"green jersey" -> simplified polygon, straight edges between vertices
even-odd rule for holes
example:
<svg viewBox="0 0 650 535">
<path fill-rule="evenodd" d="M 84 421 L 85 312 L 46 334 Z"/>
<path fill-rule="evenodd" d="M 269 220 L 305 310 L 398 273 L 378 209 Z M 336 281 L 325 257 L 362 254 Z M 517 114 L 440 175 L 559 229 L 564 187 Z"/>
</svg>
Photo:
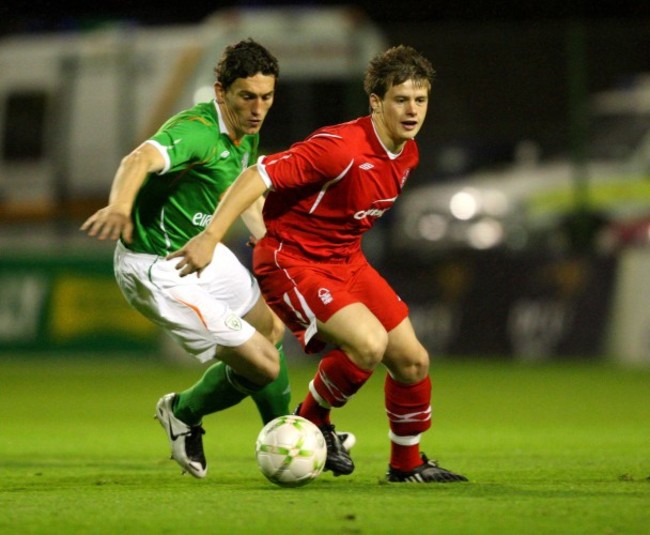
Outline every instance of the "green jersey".
<svg viewBox="0 0 650 535">
<path fill-rule="evenodd" d="M 160 174 L 152 173 L 148 175 L 136 198 L 132 213 L 134 225 L 132 244 L 125 244 L 130 250 L 163 256 L 180 248 L 190 239 L 204 229 L 210 221 L 222 195 L 246 167 L 257 159 L 259 135 L 246 135 L 237 143 L 231 141 L 215 100 L 199 104 L 170 118 L 149 141 L 159 148 L 167 161 L 167 165 Z"/>
</svg>

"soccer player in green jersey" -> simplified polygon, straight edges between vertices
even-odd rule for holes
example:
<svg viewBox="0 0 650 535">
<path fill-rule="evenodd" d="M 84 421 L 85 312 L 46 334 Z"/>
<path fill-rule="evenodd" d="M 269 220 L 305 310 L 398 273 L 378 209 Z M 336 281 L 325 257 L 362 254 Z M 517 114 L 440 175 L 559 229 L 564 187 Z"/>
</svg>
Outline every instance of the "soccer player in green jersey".
<svg viewBox="0 0 650 535">
<path fill-rule="evenodd" d="M 249 395 L 254 400 L 264 423 L 289 412 L 290 388 L 282 344 L 284 325 L 265 303 L 256 280 L 226 246 L 216 248 L 210 269 L 195 277 L 181 278 L 175 268 L 176 261 L 164 259 L 206 227 L 221 197 L 242 170 L 257 159 L 260 129 L 273 102 L 279 67 L 276 58 L 265 48 L 250 38 L 226 48 L 215 70 L 214 100 L 196 105 L 171 117 L 153 136 L 123 158 L 114 178 L 108 204 L 86 220 L 80 228 L 94 238 L 118 240 L 114 258 L 114 269 L 117 282 L 129 304 L 159 326 L 200 362 L 217 359 L 196 384 L 183 391 L 162 396 L 156 407 L 156 417 L 166 431 L 174 459 L 188 472 L 198 478 L 206 477 L 207 467 L 202 442 L 204 416 L 233 406 Z M 266 233 L 260 210 L 264 202 L 262 197 L 242 218 L 255 239 Z M 349 447 L 354 436 L 344 435 Z"/>
</svg>

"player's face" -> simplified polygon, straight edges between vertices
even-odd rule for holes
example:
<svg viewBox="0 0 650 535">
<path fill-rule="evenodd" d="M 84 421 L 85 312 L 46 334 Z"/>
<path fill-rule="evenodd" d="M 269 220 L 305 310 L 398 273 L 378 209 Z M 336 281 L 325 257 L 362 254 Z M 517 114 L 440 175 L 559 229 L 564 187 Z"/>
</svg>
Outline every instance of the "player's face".
<svg viewBox="0 0 650 535">
<path fill-rule="evenodd" d="M 382 99 L 373 94 L 370 98 L 370 102 L 373 113 L 373 119 L 383 143 L 393 152 L 398 152 L 409 139 L 414 139 L 421 127 L 426 116 L 428 106 L 429 84 L 414 83 L 411 79 L 402 84 L 390 87 Z"/>
<path fill-rule="evenodd" d="M 276 78 L 272 76 L 259 73 L 251 77 L 238 79 L 226 90 L 217 82 L 215 86 L 215 93 L 230 134 L 235 139 L 241 139 L 244 135 L 258 133 L 273 102 Z"/>
</svg>

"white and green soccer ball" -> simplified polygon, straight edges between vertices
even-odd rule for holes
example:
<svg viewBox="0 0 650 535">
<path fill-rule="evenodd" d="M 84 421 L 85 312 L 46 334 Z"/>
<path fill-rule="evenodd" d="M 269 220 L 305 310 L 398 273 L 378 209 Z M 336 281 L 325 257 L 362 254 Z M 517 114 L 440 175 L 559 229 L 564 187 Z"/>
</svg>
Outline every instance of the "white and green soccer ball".
<svg viewBox="0 0 650 535">
<path fill-rule="evenodd" d="M 258 435 L 256 443 L 256 460 L 261 471 L 268 480 L 277 485 L 285 487 L 298 487 L 306 485 L 318 477 L 324 468 L 327 451 L 325 440 L 319 428 L 307 419 L 296 415 L 285 415 L 277 418 L 267 423 Z"/>
</svg>

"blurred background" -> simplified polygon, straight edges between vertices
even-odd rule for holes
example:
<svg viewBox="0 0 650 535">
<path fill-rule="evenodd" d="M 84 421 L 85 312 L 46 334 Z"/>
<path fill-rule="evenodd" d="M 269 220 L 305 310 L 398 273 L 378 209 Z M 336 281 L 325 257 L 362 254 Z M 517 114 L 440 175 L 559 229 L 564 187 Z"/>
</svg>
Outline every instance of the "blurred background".
<svg viewBox="0 0 650 535">
<path fill-rule="evenodd" d="M 650 2 L 529 2 L 323 2 L 195 2 L 180 7 L 100 0 L 84 7 L 58 2 L 2 3 L 0 13 L 0 353 L 116 351 L 179 357 L 166 338 L 125 304 L 112 277 L 112 243 L 94 241 L 77 230 L 84 219 L 106 203 L 112 178 L 121 157 L 153 132 L 170 114 L 211 96 L 212 70 L 226 44 L 251 36 L 269 47 L 280 60 L 281 74 L 275 103 L 262 131 L 262 152 L 280 150 L 323 125 L 343 121 L 368 113 L 361 80 L 368 59 L 388 46 L 404 43 L 423 51 L 437 70 L 427 121 L 418 137 L 422 161 L 397 205 L 364 240 L 367 254 L 409 304 L 416 329 L 434 358 L 486 357 L 533 361 L 556 359 L 607 359 L 633 366 L 650 366 L 650 108 Z M 229 235 L 229 244 L 245 259 L 247 233 L 240 226 Z"/>
</svg>

